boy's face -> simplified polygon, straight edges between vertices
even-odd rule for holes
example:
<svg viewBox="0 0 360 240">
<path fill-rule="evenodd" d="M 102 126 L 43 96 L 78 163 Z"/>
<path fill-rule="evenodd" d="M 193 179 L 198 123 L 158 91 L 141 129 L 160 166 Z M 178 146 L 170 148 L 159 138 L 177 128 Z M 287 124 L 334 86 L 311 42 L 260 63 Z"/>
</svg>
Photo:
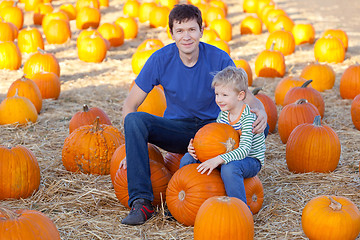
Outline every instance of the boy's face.
<svg viewBox="0 0 360 240">
<path fill-rule="evenodd" d="M 216 102 L 219 107 L 221 111 L 230 111 L 230 112 L 240 106 L 239 102 L 240 103 L 242 108 L 242 104 L 245 97 L 245 92 L 243 91 L 237 92 L 231 84 L 216 84 L 214 88 L 215 88 L 215 90 Z"/>
<path fill-rule="evenodd" d="M 190 55 L 196 53 L 197 53 L 199 45 L 200 38 L 201 38 L 203 33 L 203 29 L 200 29 L 200 28 L 195 18 L 190 20 L 181 22 L 181 23 L 174 21 L 173 26 L 172 33 L 172 37 L 175 41 L 181 55 Z"/>
</svg>

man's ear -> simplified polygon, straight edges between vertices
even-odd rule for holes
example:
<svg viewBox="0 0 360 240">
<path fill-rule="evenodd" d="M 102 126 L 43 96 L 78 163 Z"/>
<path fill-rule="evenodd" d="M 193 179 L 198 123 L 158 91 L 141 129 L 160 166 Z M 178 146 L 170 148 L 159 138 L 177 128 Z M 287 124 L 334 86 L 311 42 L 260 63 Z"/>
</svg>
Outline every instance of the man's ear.
<svg viewBox="0 0 360 240">
<path fill-rule="evenodd" d="M 238 98 L 241 102 L 242 101 L 246 98 L 246 94 L 245 91 L 240 91 L 238 94 Z"/>
</svg>

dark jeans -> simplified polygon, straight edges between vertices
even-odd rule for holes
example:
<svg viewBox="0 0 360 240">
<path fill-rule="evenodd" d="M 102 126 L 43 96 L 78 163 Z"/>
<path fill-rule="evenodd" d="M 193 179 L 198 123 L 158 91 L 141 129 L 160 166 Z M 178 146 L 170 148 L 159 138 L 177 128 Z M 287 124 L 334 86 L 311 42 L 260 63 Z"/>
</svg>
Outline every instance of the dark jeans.
<svg viewBox="0 0 360 240">
<path fill-rule="evenodd" d="M 150 167 L 147 143 L 151 143 L 167 151 L 177 153 L 183 154 L 187 152 L 187 147 L 191 138 L 193 138 L 195 134 L 202 126 L 215 121 L 215 119 L 203 120 L 197 118 L 176 120 L 171 120 L 156 116 L 143 112 L 134 112 L 128 114 L 125 118 L 124 125 L 127 166 L 127 173 L 129 200 L 129 207 L 135 199 L 142 198 L 152 201 L 154 197 L 150 177 Z"/>
</svg>

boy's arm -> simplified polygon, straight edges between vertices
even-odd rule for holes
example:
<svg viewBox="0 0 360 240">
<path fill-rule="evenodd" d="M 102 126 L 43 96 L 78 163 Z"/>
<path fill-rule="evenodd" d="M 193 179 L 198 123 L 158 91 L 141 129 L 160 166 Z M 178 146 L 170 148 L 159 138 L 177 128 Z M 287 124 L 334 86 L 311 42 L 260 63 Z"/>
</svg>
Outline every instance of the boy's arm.
<svg viewBox="0 0 360 240">
<path fill-rule="evenodd" d="M 258 134 L 264 132 L 265 129 L 267 125 L 267 115 L 264 107 L 261 101 L 255 97 L 249 89 L 247 89 L 246 93 L 246 97 L 243 101 L 250 106 L 252 112 L 256 114 L 257 118 L 254 122 L 253 124 L 253 128 L 252 132 Z"/>
</svg>

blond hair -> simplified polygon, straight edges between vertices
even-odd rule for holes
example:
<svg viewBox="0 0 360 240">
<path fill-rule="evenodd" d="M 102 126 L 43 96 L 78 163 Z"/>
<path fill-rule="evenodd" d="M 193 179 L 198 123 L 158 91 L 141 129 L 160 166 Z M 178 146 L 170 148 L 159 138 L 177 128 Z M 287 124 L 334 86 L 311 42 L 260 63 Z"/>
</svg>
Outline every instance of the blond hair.
<svg viewBox="0 0 360 240">
<path fill-rule="evenodd" d="M 235 90 L 239 92 L 243 91 L 247 92 L 246 91 L 248 88 L 248 77 L 246 72 L 242 68 L 238 68 L 231 66 L 229 66 L 216 73 L 214 77 L 212 82 L 212 86 L 213 88 L 217 85 L 227 85 L 229 84 L 233 86 Z"/>
</svg>

